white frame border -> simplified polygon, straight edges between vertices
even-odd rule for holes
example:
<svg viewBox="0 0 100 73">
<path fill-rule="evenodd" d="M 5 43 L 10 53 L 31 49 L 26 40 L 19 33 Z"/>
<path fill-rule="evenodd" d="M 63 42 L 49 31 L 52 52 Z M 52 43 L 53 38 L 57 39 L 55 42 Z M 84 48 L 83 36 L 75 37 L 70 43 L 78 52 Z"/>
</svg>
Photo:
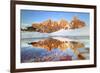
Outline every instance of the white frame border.
<svg viewBox="0 0 100 73">
<path fill-rule="evenodd" d="M 31 68 L 38 68 L 43 67 L 41 68 L 46 67 L 54 67 L 57 66 L 55 67 L 60 66 L 70 66 L 81 65 L 85 65 L 94 64 L 94 42 L 93 44 L 94 40 L 94 10 L 92 9 L 78 8 L 63 7 L 59 7 L 45 6 L 41 6 L 37 5 L 39 6 L 33 5 L 16 5 L 16 16 L 15 14 L 16 18 L 15 17 L 16 21 L 16 25 L 15 23 L 16 27 L 16 49 L 15 47 L 16 53 L 16 69 Z M 64 62 L 66 61 L 54 62 L 48 62 L 34 63 L 20 63 L 20 32 L 19 34 L 20 30 L 20 11 L 21 9 L 32 10 L 39 10 L 54 11 L 60 11 L 75 12 L 86 12 L 90 13 L 90 25 L 91 23 L 90 28 L 90 49 L 91 47 L 90 54 L 90 60 L 86 60 L 74 61 L 70 61 Z"/>
</svg>

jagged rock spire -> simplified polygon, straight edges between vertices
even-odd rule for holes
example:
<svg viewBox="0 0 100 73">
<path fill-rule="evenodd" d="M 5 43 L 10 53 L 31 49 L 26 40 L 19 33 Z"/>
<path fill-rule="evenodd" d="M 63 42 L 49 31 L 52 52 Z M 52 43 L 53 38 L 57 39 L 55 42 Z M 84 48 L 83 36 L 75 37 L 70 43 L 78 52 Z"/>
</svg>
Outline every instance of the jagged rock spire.
<svg viewBox="0 0 100 73">
<path fill-rule="evenodd" d="M 84 22 L 77 18 L 79 17 L 75 16 L 74 16 L 70 24 L 70 28 L 74 29 L 84 27 L 85 26 L 85 22 Z"/>
</svg>

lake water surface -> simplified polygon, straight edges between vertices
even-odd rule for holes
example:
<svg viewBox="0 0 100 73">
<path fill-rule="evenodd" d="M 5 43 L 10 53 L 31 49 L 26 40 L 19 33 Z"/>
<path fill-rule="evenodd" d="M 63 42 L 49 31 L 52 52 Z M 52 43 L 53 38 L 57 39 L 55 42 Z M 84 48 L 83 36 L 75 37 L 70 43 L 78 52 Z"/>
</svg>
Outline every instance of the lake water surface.
<svg viewBox="0 0 100 73">
<path fill-rule="evenodd" d="M 40 37 L 42 38 L 22 38 L 21 41 L 21 63 L 39 62 L 43 62 L 58 61 L 67 61 L 80 60 L 84 60 L 89 59 L 90 43 L 89 45 L 90 40 L 89 42 L 89 37 L 70 37 L 72 38 L 66 37 L 48 37 L 44 38 Z"/>
</svg>

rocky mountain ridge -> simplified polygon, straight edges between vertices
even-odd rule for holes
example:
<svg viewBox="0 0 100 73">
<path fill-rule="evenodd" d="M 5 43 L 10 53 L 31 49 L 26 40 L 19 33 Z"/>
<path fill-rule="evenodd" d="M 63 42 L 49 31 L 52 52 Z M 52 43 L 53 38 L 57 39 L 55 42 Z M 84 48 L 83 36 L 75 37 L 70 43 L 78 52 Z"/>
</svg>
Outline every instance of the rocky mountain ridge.
<svg viewBox="0 0 100 73">
<path fill-rule="evenodd" d="M 84 27 L 86 25 L 84 21 L 81 20 L 76 17 L 73 17 L 72 21 L 69 23 L 67 20 L 63 19 L 62 19 L 58 21 L 54 21 L 50 19 L 47 20 L 40 23 L 33 23 L 31 27 L 27 27 L 26 29 L 20 29 L 23 31 L 34 31 L 44 33 L 50 33 L 63 29 L 76 29 Z"/>
</svg>

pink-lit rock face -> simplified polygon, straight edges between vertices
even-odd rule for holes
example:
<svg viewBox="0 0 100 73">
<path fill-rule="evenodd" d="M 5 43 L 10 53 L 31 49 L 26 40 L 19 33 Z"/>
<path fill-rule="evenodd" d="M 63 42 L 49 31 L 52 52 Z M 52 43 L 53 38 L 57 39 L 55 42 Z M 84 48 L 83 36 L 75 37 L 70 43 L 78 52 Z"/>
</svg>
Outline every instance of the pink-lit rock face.
<svg viewBox="0 0 100 73">
<path fill-rule="evenodd" d="M 71 28 L 71 29 L 80 28 L 84 27 L 85 26 L 85 22 L 84 22 L 80 20 L 76 17 L 73 17 L 73 18 L 70 24 Z"/>
<path fill-rule="evenodd" d="M 73 17 L 72 21 L 70 22 L 64 19 L 58 20 L 60 21 L 55 21 L 51 19 L 48 19 L 42 22 L 38 23 L 33 23 L 31 27 L 27 27 L 27 29 L 22 29 L 22 31 L 32 31 L 44 33 L 50 33 L 61 30 L 62 29 L 67 29 L 65 30 L 70 29 L 76 29 L 81 28 L 85 26 L 85 22 L 80 20 L 80 19 L 77 18 L 79 17 Z"/>
<path fill-rule="evenodd" d="M 58 21 L 54 21 L 50 19 L 49 19 L 45 21 L 40 23 L 33 23 L 32 26 L 33 28 L 37 28 L 37 31 L 40 32 L 44 32 L 49 33 L 57 31 L 61 29 L 69 28 L 68 27 L 69 23 L 67 23 L 69 22 L 63 19 L 61 19 L 61 20 L 57 22 Z"/>
</svg>

